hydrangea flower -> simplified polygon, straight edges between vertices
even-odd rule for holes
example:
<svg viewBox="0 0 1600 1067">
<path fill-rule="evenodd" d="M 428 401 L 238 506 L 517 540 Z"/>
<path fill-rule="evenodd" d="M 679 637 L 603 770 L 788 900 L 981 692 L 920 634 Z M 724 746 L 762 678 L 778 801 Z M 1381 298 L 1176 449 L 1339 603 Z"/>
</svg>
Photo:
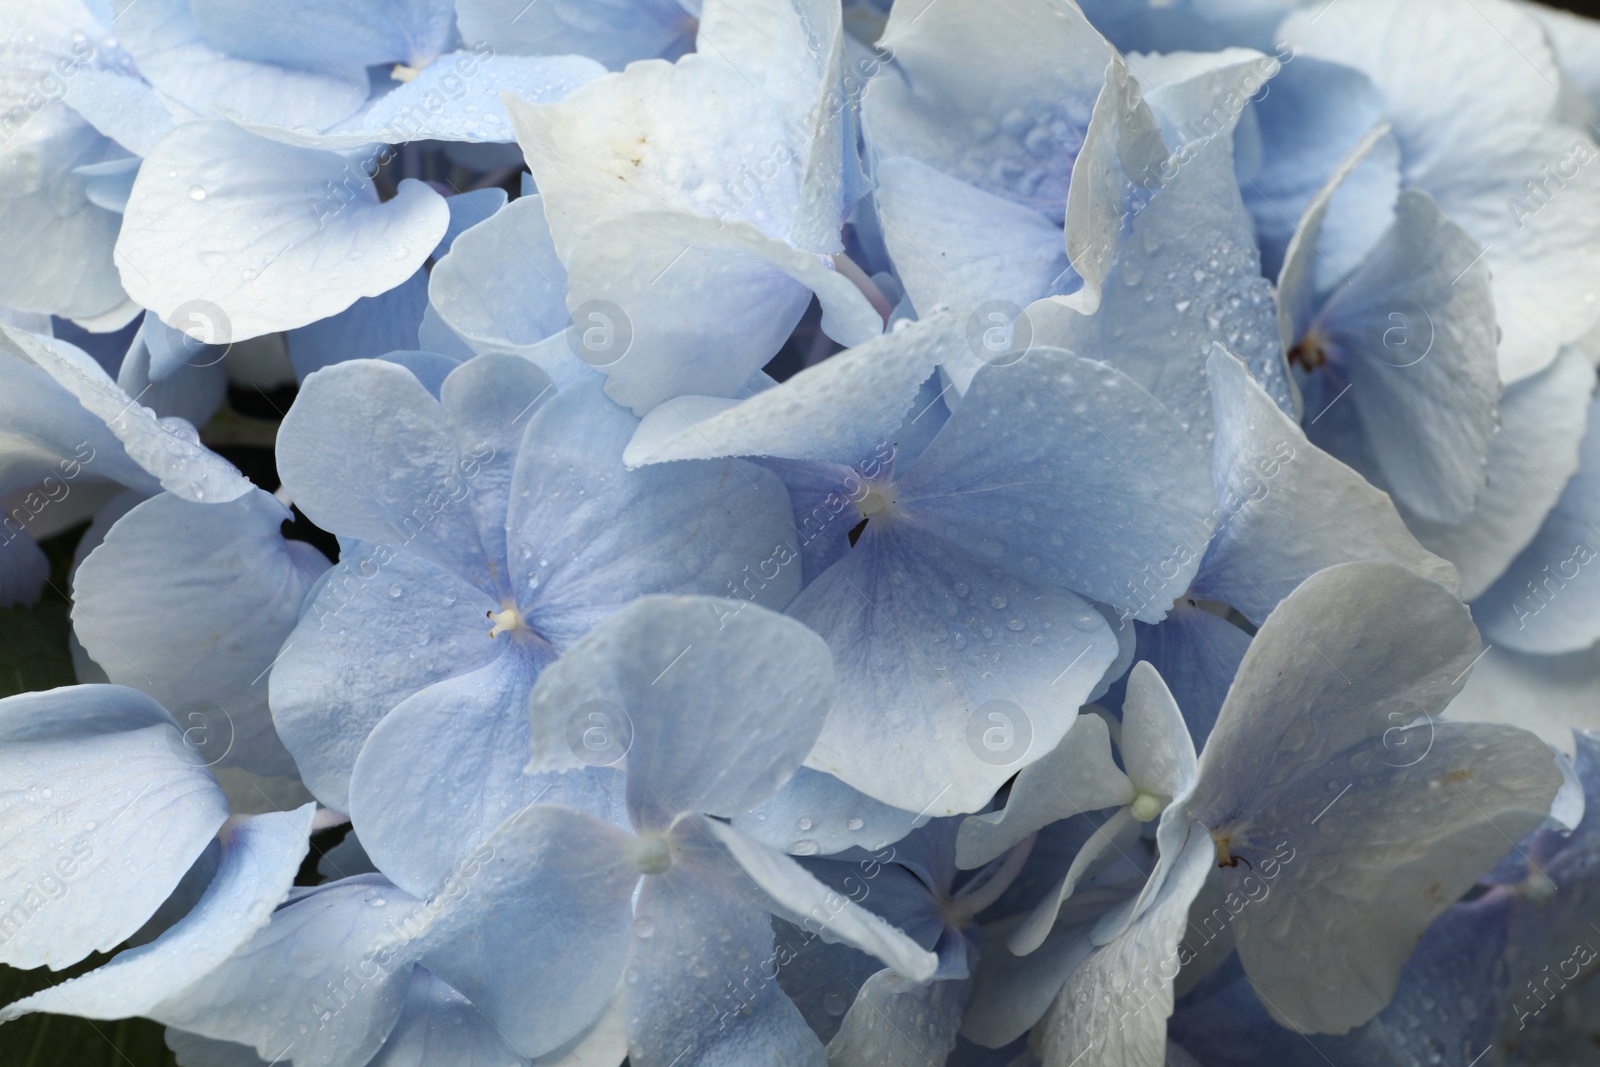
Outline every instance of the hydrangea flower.
<svg viewBox="0 0 1600 1067">
<path fill-rule="evenodd" d="M 1591 946 L 1600 634 L 1592 604 L 1600 306 L 1592 293 L 1600 28 L 1511 0 L 1342 0 L 1318 9 L 1290 0 L 327 0 L 0 0 L 0 542 L 0 1026 L 38 1058 L 136 1032 L 183 1067 L 747 1067 L 1063 1067 L 1213 1063 L 1552 1063 L 1583 1058 Z"/>
</svg>

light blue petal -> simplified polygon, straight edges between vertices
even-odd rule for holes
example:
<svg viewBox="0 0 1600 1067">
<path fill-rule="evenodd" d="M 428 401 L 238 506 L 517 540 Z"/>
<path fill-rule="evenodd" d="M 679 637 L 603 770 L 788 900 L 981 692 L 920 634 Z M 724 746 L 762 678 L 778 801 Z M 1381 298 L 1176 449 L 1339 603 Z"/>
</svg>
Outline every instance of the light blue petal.
<svg viewBox="0 0 1600 1067">
<path fill-rule="evenodd" d="M 1549 368 L 1505 388 L 1499 403 L 1500 431 L 1491 445 L 1487 468 L 1487 483 L 1476 499 L 1472 512 L 1458 523 L 1445 525 L 1410 516 L 1407 522 L 1419 541 L 1454 564 L 1460 573 L 1462 598 L 1471 602 L 1483 594 L 1532 540 L 1559 498 L 1562 490 L 1578 468 L 1580 444 L 1584 436 L 1595 376 L 1589 361 L 1576 347 L 1567 347 Z"/>
<path fill-rule="evenodd" d="M 1252 811 L 1252 798 L 1279 787 L 1365 739 L 1386 736 L 1396 746 L 1395 765 L 1413 758 L 1405 728 L 1414 721 L 1439 712 L 1459 690 L 1481 645 L 1466 609 L 1447 590 L 1389 562 L 1355 562 L 1327 568 L 1310 577 L 1276 607 L 1253 638 L 1199 762 L 1199 780 L 1188 810 L 1215 831 L 1237 814 Z"/>
<path fill-rule="evenodd" d="M 172 324 L 198 305 L 222 318 L 233 341 L 310 324 L 346 309 L 361 297 L 375 297 L 403 283 L 417 271 L 444 234 L 449 214 L 443 198 L 419 180 L 403 179 L 395 197 L 380 204 L 376 188 L 361 167 L 334 153 L 277 144 L 222 121 L 183 124 L 162 140 L 141 169 L 130 197 L 115 255 L 129 294 Z"/>
<path fill-rule="evenodd" d="M 392 351 L 379 357 L 382 361 L 403 367 L 411 372 L 436 400 L 440 398 L 444 380 L 464 362 L 452 356 L 424 350 Z"/>
<path fill-rule="evenodd" d="M 118 213 L 95 204 L 89 197 L 90 179 L 76 172 L 78 167 L 103 163 L 124 153 L 63 104 L 40 111 L 28 123 L 26 136 L 7 148 L 8 195 L 0 199 L 0 230 L 9 267 L 0 278 L 0 303 L 10 308 L 87 319 L 116 312 L 127 300 L 111 253 L 121 219 Z"/>
<path fill-rule="evenodd" d="M 395 350 L 415 350 L 420 347 L 417 332 L 428 298 L 429 279 L 426 270 L 420 270 L 396 287 L 374 297 L 362 297 L 341 312 L 286 333 L 285 339 L 297 381 L 303 382 L 314 371 L 344 360 L 363 358 L 377 358 Z"/>
<path fill-rule="evenodd" d="M 221 502 L 235 499 L 252 489 L 251 483 L 231 465 L 195 440 L 192 429 L 173 427 L 123 393 L 91 358 L 69 344 L 21 332 L 0 322 L 0 353 L 32 365 L 53 380 L 57 389 L 51 390 L 32 372 L 22 379 L 30 385 L 15 396 L 16 412 L 8 412 L 8 430 L 30 440 L 35 455 L 41 451 L 52 460 L 73 455 L 77 462 L 60 468 L 63 474 L 73 474 L 100 459 L 99 473 L 131 487 L 154 492 L 152 481 L 187 500 Z M 26 407 L 29 391 L 44 401 Z"/>
<path fill-rule="evenodd" d="M 349 810 L 349 777 L 361 745 L 384 715 L 406 698 L 434 682 L 479 668 L 505 651 L 504 644 L 488 639 L 485 614 L 498 608 L 496 601 L 423 558 L 386 544 L 358 544 L 349 547 L 309 594 L 301 617 L 268 677 L 269 700 L 278 734 L 294 756 L 303 781 L 322 803 L 342 812 Z"/>
<path fill-rule="evenodd" d="M 499 559 L 488 555 L 467 499 L 476 491 L 472 480 L 483 464 L 510 464 L 511 457 L 493 453 L 463 456 L 444 409 L 409 371 L 381 361 L 347 361 L 318 371 L 306 380 L 279 431 L 276 463 L 295 504 L 322 528 L 341 536 L 399 545 L 434 562 L 496 599 L 501 585 L 491 566 Z"/>
<path fill-rule="evenodd" d="M 1457 581 L 1452 566 L 1423 549 L 1405 526 L 1388 496 L 1368 484 L 1359 474 L 1309 442 L 1297 424 L 1279 408 L 1239 362 L 1224 352 L 1214 351 L 1206 366 L 1216 420 L 1211 474 L 1218 502 L 1218 525 L 1191 589 L 1192 595 L 1226 603 L 1259 625 L 1277 604 L 1311 574 L 1333 564 L 1360 559 L 1387 560 L 1453 590 Z"/>
<path fill-rule="evenodd" d="M 970 185 L 1033 207 L 1059 222 L 1065 214 L 1069 179 L 1104 80 L 1112 50 L 1078 10 L 1035 0 L 1006 0 L 1000 4 L 919 0 L 893 7 L 881 43 L 893 56 L 892 64 L 865 96 L 864 113 L 870 141 L 879 157 L 910 156 Z"/>
<path fill-rule="evenodd" d="M 605 75 L 605 69 L 596 62 L 578 55 L 517 56 L 496 54 L 488 49 L 448 53 L 423 69 L 418 75 L 378 100 L 362 118 L 362 127 L 380 141 L 440 140 L 511 143 L 517 140 L 501 97 L 507 92 L 523 100 L 544 103 L 559 101 L 575 89 Z"/>
<path fill-rule="evenodd" d="M 371 731 L 351 772 L 349 814 L 365 848 L 379 869 L 399 886 L 420 899 L 436 892 L 460 860 L 505 820 L 547 791 L 548 784 L 522 775 L 530 743 L 525 710 L 532 679 L 531 667 L 515 652 L 510 650 L 479 670 L 436 683 L 403 701 Z"/>
<path fill-rule="evenodd" d="M 1086 910 L 1086 897 L 1079 897 L 1039 948 L 1024 956 L 1015 956 L 1002 946 L 1017 922 L 1006 919 L 983 928 L 987 949 L 979 957 L 974 972 L 974 990 L 961 1024 L 961 1036 L 986 1048 L 1003 1048 L 1025 1034 L 1043 1017 L 1069 975 L 1094 949 L 1087 936 L 1090 925 L 1098 918 L 1099 909 Z"/>
<path fill-rule="evenodd" d="M 1166 798 L 1175 798 L 1187 792 L 1194 782 L 1196 767 L 1195 749 L 1178 706 L 1165 682 L 1150 663 L 1142 661 L 1133 666 L 1128 677 L 1118 747 L 1129 779 L 1136 790 Z"/>
<path fill-rule="evenodd" d="M 668 0 L 546 0 L 530 9 L 519 0 L 458 0 L 457 12 L 462 38 L 471 44 L 488 43 L 495 51 L 516 54 L 543 55 L 575 53 L 590 56 L 616 71 L 635 60 L 663 57 L 671 59 L 693 47 L 699 3 Z"/>
<path fill-rule="evenodd" d="M 352 1062 L 365 1063 L 384 1042 L 402 1010 L 416 949 L 393 943 L 393 931 L 416 919 L 425 906 L 374 875 L 311 890 L 272 913 L 270 921 L 201 981 L 148 1011 L 149 1018 L 214 1039 L 249 1045 L 268 1062 L 288 1056 L 297 1067 L 335 1067 Z"/>
<path fill-rule="evenodd" d="M 625 832 L 586 813 L 553 805 L 534 805 L 515 815 L 475 848 L 454 870 L 448 883 L 414 910 L 414 921 L 397 932 L 421 939 L 424 966 L 466 996 L 523 1055 L 542 1055 L 583 1034 L 603 1012 L 623 972 L 630 939 L 630 901 L 641 874 L 630 860 L 631 839 Z"/>
<path fill-rule="evenodd" d="M 658 407 L 644 418 L 624 458 L 632 465 L 721 456 L 753 456 L 861 465 L 871 479 L 899 450 L 899 432 L 907 418 L 922 414 L 915 402 L 922 387 L 951 346 L 963 343 L 955 315 L 940 313 L 900 327 L 803 370 L 781 384 L 735 404 L 717 403 L 710 398 L 684 397 Z"/>
<path fill-rule="evenodd" d="M 1509 845 L 1541 825 L 1562 780 L 1546 746 L 1531 734 L 1510 727 L 1440 722 L 1420 727 L 1410 743 L 1429 746 L 1421 760 L 1376 733 L 1304 771 L 1284 786 L 1251 799 L 1243 817 L 1251 826 L 1242 834 L 1217 825 L 1234 855 L 1250 855 L 1260 873 L 1278 872 L 1270 892 L 1233 918 L 1240 959 L 1275 1019 L 1293 1029 L 1339 1032 L 1365 1021 L 1391 1002 L 1406 962 L 1429 923 L 1493 866 Z M 1243 894 L 1248 867 L 1223 869 L 1224 884 Z M 1353 787 L 1329 809 L 1338 790 L 1326 786 L 1340 776 Z M 1336 884 L 1314 873 L 1341 870 Z"/>
<path fill-rule="evenodd" d="M 1190 833 L 1170 876 L 1148 910 L 1116 940 L 1099 948 L 1065 981 L 1058 1009 L 1049 1014 L 1042 1037 L 1045 1060 L 1064 1064 L 1093 1053 L 1092 1062 L 1112 1064 L 1159 1064 L 1165 1062 L 1167 1020 L 1173 1009 L 1173 979 L 1179 968 L 1179 947 L 1184 935 L 1190 906 L 1209 873 L 1214 857 L 1213 845 L 1204 833 Z"/>
<path fill-rule="evenodd" d="M 167 106 L 153 88 L 140 78 L 110 70 L 88 68 L 76 72 L 67 84 L 62 99 L 100 132 L 139 157 L 149 155 L 163 136 L 173 127 L 173 117 Z"/>
<path fill-rule="evenodd" d="M 1105 280 L 1118 255 L 1125 219 L 1140 207 L 1147 191 L 1155 188 L 1170 160 L 1155 119 L 1122 57 L 1113 51 L 1083 144 L 1072 169 L 1073 179 L 1068 191 L 1065 226 L 1066 250 L 1076 272 L 1084 279 L 1082 288 L 1062 301 L 1064 305 L 1085 315 L 1093 315 L 1101 302 Z"/>
<path fill-rule="evenodd" d="M 287 894 L 307 850 L 315 806 L 308 804 L 294 811 L 255 815 L 224 833 L 219 866 L 190 910 L 152 942 L 122 952 L 102 967 L 20 1000 L 0 1012 L 0 1018 L 15 1018 L 34 1010 L 106 1020 L 149 1014 L 204 981 L 262 927 Z"/>
<path fill-rule="evenodd" d="M 1579 445 L 1579 468 L 1569 479 L 1537 535 L 1474 604 L 1474 616 L 1491 642 L 1518 651 L 1550 655 L 1585 648 L 1600 638 L 1600 618 L 1593 609 L 1593 564 L 1600 539 L 1596 532 L 1596 479 L 1600 477 L 1600 418 L 1592 401 L 1587 412 L 1588 426 Z"/>
<path fill-rule="evenodd" d="M 738 877 L 724 857 L 707 843 L 691 851 L 686 846 L 668 872 L 645 880 L 635 911 L 633 945 L 624 985 L 628 1013 L 629 1063 L 642 1067 L 670 1067 L 675 1061 L 713 1067 L 742 1067 L 754 1063 L 822 1067 L 828 1062 L 821 1044 L 771 974 L 775 964 L 773 927 L 769 915 L 737 888 Z"/>
<path fill-rule="evenodd" d="M 1332 348 L 1350 387 L 1348 402 L 1355 408 L 1385 482 L 1407 510 L 1437 522 L 1455 522 L 1466 515 L 1485 480 L 1485 466 L 1497 425 L 1496 325 L 1487 271 L 1481 262 L 1482 249 L 1422 191 L 1406 190 L 1399 198 L 1395 223 L 1348 282 L 1331 295 L 1311 327 L 1311 334 Z"/>
<path fill-rule="evenodd" d="M 977 868 L 997 858 L 1040 828 L 1074 815 L 1124 805 L 1134 800 L 1135 788 L 1113 761 L 1108 727 L 1100 715 L 1079 715 L 1056 748 L 1039 760 L 1024 768 L 1016 777 L 1004 807 L 998 811 L 970 816 L 963 820 L 957 840 L 957 865 L 964 869 Z"/>
<path fill-rule="evenodd" d="M 1204 381 L 1206 359 L 1216 344 L 1241 357 L 1274 398 L 1285 405 L 1290 398 L 1269 283 L 1263 278 L 1248 219 L 1238 198 L 1229 137 L 1224 133 L 1185 146 L 1156 173 L 1163 182 L 1133 221 L 1106 282 L 1100 309 L 1090 318 L 1073 313 L 1060 298 L 1028 310 L 1036 340 L 1111 363 L 1174 412 L 1184 432 L 1203 443 L 1211 431 L 1210 399 Z"/>
<path fill-rule="evenodd" d="M 840 230 L 856 203 L 871 191 L 871 181 L 864 175 L 858 152 L 860 133 L 857 106 L 865 82 L 879 67 L 877 60 L 867 57 L 854 62 L 846 46 L 842 6 L 829 0 L 805 0 L 797 4 L 765 0 L 711 0 L 702 10 L 696 41 L 696 52 L 716 54 L 762 87 L 784 111 L 786 126 L 806 132 L 802 145 L 800 203 L 787 240 L 799 247 L 830 254 L 844 250 Z"/>
<path fill-rule="evenodd" d="M 590 702 L 607 702 L 628 726 L 628 803 L 636 826 L 664 830 L 678 814 L 704 811 L 729 817 L 742 814 L 773 794 L 798 768 L 815 741 L 833 691 L 832 661 L 822 641 L 795 622 L 756 605 L 707 597 L 645 597 L 632 603 L 598 626 L 544 673 L 529 705 L 536 765 L 566 764 L 583 755 L 573 742 L 574 720 Z"/>
<path fill-rule="evenodd" d="M 673 64 L 649 60 L 584 86 L 558 103 L 507 102 L 512 121 L 542 199 L 555 247 L 570 271 L 586 230 L 605 219 L 638 212 L 686 214 L 728 225 L 745 222 L 764 236 L 784 245 L 795 220 L 801 176 L 794 160 L 804 155 L 803 130 L 787 126 L 780 104 L 750 82 L 740 70 L 713 54 L 690 54 Z M 700 105 L 713 95 L 722 105 L 710 111 Z M 646 281 L 666 267 L 665 259 L 641 280 Z M 666 253 L 669 260 L 681 251 L 682 243 Z"/>
<path fill-rule="evenodd" d="M 78 567 L 74 580 L 74 627 L 80 641 L 113 682 L 141 689 L 175 712 L 195 760 L 209 766 L 224 762 L 259 773 L 292 776 L 296 766 L 273 731 L 264 678 L 299 617 L 303 599 L 328 562 L 308 544 L 285 541 L 278 529 L 290 516 L 289 510 L 261 489 L 225 504 L 195 504 L 166 493 L 140 504 L 116 523 L 103 543 Z"/>
<path fill-rule="evenodd" d="M 414 969 L 403 1012 L 385 1045 L 370 1062 L 369 1067 L 428 1067 L 445 1062 L 455 1067 L 518 1067 L 526 1063 L 478 1008 L 444 982 L 420 967 Z"/>
<path fill-rule="evenodd" d="M 620 457 L 638 421 L 603 396 L 599 378 L 565 387 L 533 414 L 517 460 L 506 527 L 509 590 L 530 630 L 559 649 L 567 647 L 628 601 L 649 593 L 704 593 L 725 595 L 778 610 L 792 599 L 800 584 L 795 531 L 786 492 L 773 474 L 740 460 L 697 461 L 626 471 Z"/>
<path fill-rule="evenodd" d="M 550 378 L 532 361 L 516 355 L 493 353 L 467 360 L 451 370 L 437 391 L 464 463 L 470 466 L 473 483 L 469 501 L 490 559 L 497 562 L 506 559 L 505 533 L 515 470 L 514 462 L 526 431 L 540 405 L 556 394 Z"/>
<path fill-rule="evenodd" d="M 839 1031 L 827 1046 L 830 1067 L 923 1067 L 930 1063 L 944 1063 L 955 1046 L 958 1029 L 974 984 L 966 977 L 917 984 L 887 969 L 873 975 L 862 986 Z M 968 946 L 963 936 L 951 932 L 940 953 L 959 956 L 962 970 L 966 969 Z"/>
<path fill-rule="evenodd" d="M 187 335 L 164 325 L 154 315 L 147 313 L 117 372 L 117 386 L 161 417 L 176 416 L 195 426 L 203 426 L 220 407 L 225 397 L 228 383 L 225 348 L 197 343 Z M 153 376 L 159 356 L 164 365 L 159 382 Z"/>
<path fill-rule="evenodd" d="M 1255 175 L 1240 185 L 1245 205 L 1254 220 L 1265 274 L 1276 277 L 1311 200 L 1354 146 L 1385 120 L 1385 101 L 1364 75 L 1349 67 L 1308 56 L 1296 56 L 1272 79 L 1270 91 L 1253 102 L 1262 141 L 1262 165 Z M 1329 210 L 1325 234 L 1316 241 L 1323 258 L 1315 267 L 1319 281 L 1331 282 L 1354 270 L 1385 229 L 1400 185 L 1398 145 L 1391 139 L 1387 140 L 1354 171 Z"/>
<path fill-rule="evenodd" d="M 1017 769 L 1048 754 L 1071 724 L 1077 708 L 1118 654 L 1118 643 L 1104 619 L 1077 596 L 1049 585 L 1019 581 L 991 562 L 943 540 L 918 518 L 869 523 L 856 547 L 803 591 L 788 612 L 827 639 L 841 680 L 836 702 L 808 765 L 834 774 L 855 788 L 886 803 L 922 814 L 944 815 L 978 810 Z"/>
<path fill-rule="evenodd" d="M 1244 630 L 1189 600 L 1180 601 L 1159 625 L 1152 627 L 1135 623 L 1138 630 L 1137 657 L 1151 661 L 1175 694 L 1196 747 L 1203 746 L 1213 727 L 1251 638 Z"/>
<path fill-rule="evenodd" d="M 1183 428 L 1171 411 L 1114 368 L 1050 348 L 1035 348 L 1014 366 L 985 366 L 934 441 L 896 487 L 898 504 L 949 540 L 1034 582 L 1043 580 L 1107 603 L 1142 621 L 1157 621 L 1192 579 L 1209 533 L 1213 496 L 1200 451 L 1182 446 Z"/>
<path fill-rule="evenodd" d="M 90 685 L 17 695 L 0 701 L 0 813 L 9 845 L 0 876 L 1 959 L 12 967 L 61 969 L 96 951 L 108 951 L 137 930 L 172 891 L 228 815 L 226 800 L 212 777 L 187 748 L 171 716 L 148 696 L 120 686 Z"/>
<path fill-rule="evenodd" d="M 950 176 L 911 156 L 884 158 L 876 167 L 877 203 L 884 228 L 884 238 L 910 298 L 918 308 L 931 310 L 942 304 L 956 309 L 965 318 L 976 313 L 982 318 L 984 304 L 1002 301 L 1019 308 L 1050 294 L 1069 267 L 1060 224 L 1040 210 Z"/>
<path fill-rule="evenodd" d="M 928 982 L 939 968 L 939 959 L 884 917 L 829 889 L 792 858 L 748 837 L 724 823 L 702 816 L 694 816 L 690 828 L 678 831 L 680 839 L 699 841 L 700 847 L 714 852 L 720 861 L 737 865 L 737 871 L 723 870 L 714 877 L 788 921 L 822 929 L 831 939 L 842 941 L 871 954 L 914 982 Z"/>
<path fill-rule="evenodd" d="M 1466 9 L 1451 0 L 1431 0 L 1398 8 L 1378 0 L 1364 0 L 1319 18 L 1297 10 L 1278 31 L 1299 55 L 1342 63 L 1362 71 L 1384 95 L 1402 152 L 1403 183 L 1425 190 L 1485 248 L 1484 261 L 1493 277 L 1496 320 L 1502 331 L 1498 354 L 1502 379 L 1511 383 L 1538 371 L 1554 359 L 1562 345 L 1576 340 L 1594 326 L 1596 311 L 1586 297 L 1596 231 L 1600 228 L 1600 187 L 1585 166 L 1596 157 L 1587 137 L 1554 121 L 1560 74 L 1541 26 L 1523 9 L 1496 5 L 1491 14 L 1457 20 Z M 1550 198 L 1541 167 L 1564 173 L 1562 196 Z M 1468 98 L 1481 101 L 1470 122 L 1452 102 Z M 1530 199 L 1525 183 L 1531 179 L 1541 196 Z"/>
<path fill-rule="evenodd" d="M 195 0 L 191 5 L 194 19 L 209 42 L 229 55 L 292 68 L 340 70 L 362 75 L 366 66 L 402 62 L 418 68 L 440 56 L 449 42 L 453 30 L 452 7 L 448 0 L 402 0 L 393 3 L 374 0 L 279 0 L 268 12 L 239 0 Z"/>
<path fill-rule="evenodd" d="M 431 254 L 436 268 L 440 259 L 447 254 L 456 239 L 468 229 L 485 221 L 507 205 L 509 195 L 498 186 L 471 190 L 446 197 L 446 202 L 450 212 L 450 220 L 444 236 Z"/>
<path fill-rule="evenodd" d="M 566 305 L 566 272 L 555 252 L 544 217 L 542 196 L 523 197 L 467 228 L 434 267 L 428 281 L 429 299 L 443 321 L 464 339 L 481 347 L 530 345 L 561 332 L 571 320 Z"/>
<path fill-rule="evenodd" d="M 575 316 L 573 344 L 580 344 L 585 360 L 607 375 L 609 395 L 641 414 L 678 395 L 737 396 L 751 377 L 779 351 L 814 293 L 823 308 L 822 331 L 845 346 L 862 344 L 881 332 L 883 319 L 853 282 L 818 256 L 767 235 L 748 222 L 681 212 L 642 211 L 601 220 L 587 229 L 565 260 L 568 271 L 568 304 Z M 584 310 L 593 304 L 607 318 L 595 320 Z M 591 344 L 595 329 L 607 331 Z"/>
<path fill-rule="evenodd" d="M 231 56 L 211 46 L 185 0 L 111 0 L 118 40 L 136 60 L 139 72 L 157 89 L 202 117 L 234 112 L 257 121 L 326 128 L 354 112 L 369 95 L 366 80 L 258 63 Z"/>
<path fill-rule="evenodd" d="M 886 805 L 850 787 L 832 775 L 802 766 L 778 792 L 733 820 L 733 825 L 760 842 L 795 855 L 830 855 L 855 846 L 875 851 L 902 839 L 919 821 L 919 814 Z"/>
<path fill-rule="evenodd" d="M 84 195 L 90 203 L 97 207 L 119 214 L 124 212 L 142 159 L 130 157 L 82 165 L 74 168 L 73 173 L 84 179 Z"/>
</svg>

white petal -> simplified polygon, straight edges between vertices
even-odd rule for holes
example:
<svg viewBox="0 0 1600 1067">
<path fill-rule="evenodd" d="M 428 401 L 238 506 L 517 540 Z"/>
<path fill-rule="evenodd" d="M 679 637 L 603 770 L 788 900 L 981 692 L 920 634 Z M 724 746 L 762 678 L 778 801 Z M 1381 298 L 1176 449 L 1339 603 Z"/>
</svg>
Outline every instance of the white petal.
<svg viewBox="0 0 1600 1067">
<path fill-rule="evenodd" d="M 1154 904 L 1117 940 L 1096 950 L 1067 980 L 1058 1001 L 1044 1022 L 1044 1061 L 1053 1064 L 1067 1064 L 1093 1053 L 1091 1062 L 1109 1067 L 1162 1067 L 1166 1060 L 1166 1022 L 1173 1009 L 1173 980 L 1179 969 L 1179 950 L 1190 906 L 1210 870 L 1214 854 L 1212 843 L 1202 830 L 1190 834 L 1174 870 Z"/>
<path fill-rule="evenodd" d="M 173 718 L 147 695 L 120 686 L 92 685 L 21 694 L 0 701 L 0 814 L 9 844 L 0 875 L 1 960 L 17 968 L 64 967 L 95 951 L 108 951 L 136 931 L 167 897 L 228 815 L 226 800 L 210 774 L 184 744 Z"/>
<path fill-rule="evenodd" d="M 14 1018 L 34 1010 L 106 1020 L 149 1014 L 163 1002 L 203 980 L 269 920 L 270 915 L 287 894 L 307 850 L 315 806 L 308 804 L 294 811 L 265 814 L 248 819 L 224 834 L 220 866 L 191 910 L 155 940 L 121 953 L 102 967 L 14 1003 L 0 1014 L 0 1018 Z"/>
<path fill-rule="evenodd" d="M 957 836 L 957 867 L 973 869 L 988 863 L 1040 828 L 1078 814 L 1128 804 L 1136 790 L 1112 759 L 1108 726 L 1100 716 L 1079 714 L 1059 744 L 1048 755 L 1024 768 L 1016 777 L 1003 810 L 966 817 Z"/>
<path fill-rule="evenodd" d="M 828 889 L 790 857 L 760 843 L 722 822 L 697 815 L 694 824 L 738 865 L 777 914 L 794 922 L 821 926 L 831 938 L 842 941 L 880 958 L 898 973 L 918 982 L 926 982 L 937 969 L 938 959 L 897 928 L 866 908 Z"/>
<path fill-rule="evenodd" d="M 450 215 L 443 198 L 419 181 L 403 180 L 395 199 L 379 204 L 376 189 L 360 166 L 332 153 L 276 144 L 223 122 L 196 122 L 177 127 L 147 158 L 130 198 L 115 254 L 129 294 L 173 324 L 198 302 L 223 316 L 235 341 L 309 324 L 400 285 L 421 266 L 444 233 Z"/>
</svg>

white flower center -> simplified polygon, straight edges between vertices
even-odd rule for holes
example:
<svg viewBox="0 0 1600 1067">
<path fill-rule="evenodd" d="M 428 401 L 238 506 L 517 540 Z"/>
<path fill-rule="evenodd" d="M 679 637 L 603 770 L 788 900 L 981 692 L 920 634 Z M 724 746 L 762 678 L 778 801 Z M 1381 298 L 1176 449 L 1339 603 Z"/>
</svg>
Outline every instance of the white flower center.
<svg viewBox="0 0 1600 1067">
<path fill-rule="evenodd" d="M 861 513 L 865 518 L 871 518 L 882 513 L 890 508 L 894 502 L 891 486 L 875 486 L 870 488 L 861 500 L 858 506 Z"/>
<path fill-rule="evenodd" d="M 645 875 L 661 875 L 672 867 L 672 858 L 669 844 L 666 838 L 658 835 L 636 837 L 633 850 L 633 860 L 638 870 Z"/>
<path fill-rule="evenodd" d="M 1165 803 L 1156 795 L 1140 791 L 1129 805 L 1130 813 L 1133 819 L 1142 823 L 1148 822 L 1159 816 L 1165 807 Z"/>
<path fill-rule="evenodd" d="M 507 633 L 524 627 L 524 622 L 514 606 L 510 606 L 498 612 L 487 612 L 486 614 L 493 624 L 488 636 L 492 639 L 503 633 Z"/>
</svg>

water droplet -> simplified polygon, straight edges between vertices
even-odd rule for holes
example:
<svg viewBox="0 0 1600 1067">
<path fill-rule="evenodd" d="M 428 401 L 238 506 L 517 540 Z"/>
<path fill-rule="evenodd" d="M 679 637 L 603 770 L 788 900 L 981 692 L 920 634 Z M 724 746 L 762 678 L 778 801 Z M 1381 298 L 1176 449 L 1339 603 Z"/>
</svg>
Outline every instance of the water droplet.
<svg viewBox="0 0 1600 1067">
<path fill-rule="evenodd" d="M 191 186 L 188 192 L 190 199 L 197 201 L 201 201 L 205 199 L 207 195 L 206 190 L 201 186 L 197 184 Z"/>
<path fill-rule="evenodd" d="M 990 600 L 991 606 L 997 610 L 1003 609 L 1007 606 L 1008 602 L 1007 598 L 1002 595 L 995 595 Z"/>
<path fill-rule="evenodd" d="M 402 594 L 402 589 L 400 585 L 396 584 L 391 584 L 389 587 L 388 592 L 391 598 L 399 598 Z"/>
<path fill-rule="evenodd" d="M 648 939 L 653 936 L 655 930 L 654 921 L 647 916 L 641 916 L 635 918 L 633 925 L 634 934 L 641 939 Z"/>
<path fill-rule="evenodd" d="M 823 1005 L 828 1014 L 835 1017 L 842 1016 L 848 1008 L 847 998 L 841 993 L 836 990 L 825 995 Z"/>
<path fill-rule="evenodd" d="M 847 829 L 853 832 L 863 829 L 865 821 L 858 817 L 849 817 L 846 822 Z"/>
<path fill-rule="evenodd" d="M 801 856 L 811 856 L 816 855 L 820 852 L 820 848 L 816 841 L 808 839 L 802 839 L 794 842 L 790 847 L 789 851 L 792 855 Z"/>
</svg>

